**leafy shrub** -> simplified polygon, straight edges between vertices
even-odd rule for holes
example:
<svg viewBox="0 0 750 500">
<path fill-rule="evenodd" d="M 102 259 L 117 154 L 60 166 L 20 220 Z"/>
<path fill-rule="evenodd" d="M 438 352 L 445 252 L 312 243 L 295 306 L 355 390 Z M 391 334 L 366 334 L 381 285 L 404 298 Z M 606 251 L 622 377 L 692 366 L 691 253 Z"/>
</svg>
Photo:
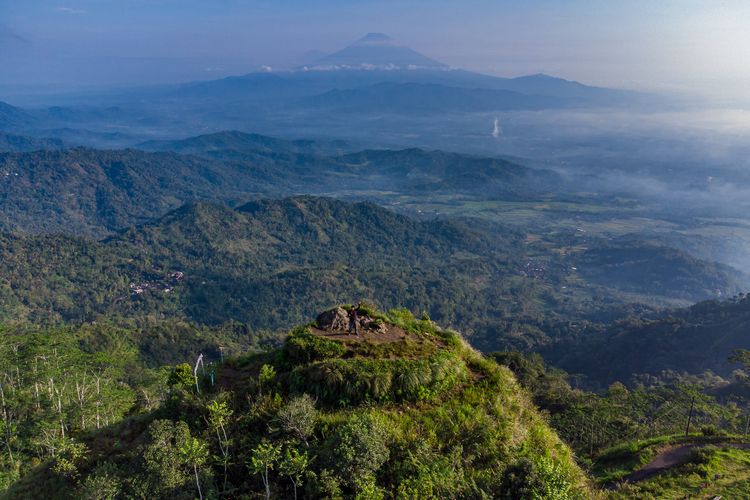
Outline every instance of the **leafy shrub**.
<svg viewBox="0 0 750 500">
<path fill-rule="evenodd" d="M 113 500 L 121 494 L 122 485 L 122 481 L 118 475 L 118 470 L 112 463 L 105 463 L 97 468 L 82 481 L 75 494 L 76 498 L 84 500 Z"/>
<path fill-rule="evenodd" d="M 168 378 L 168 384 L 170 387 L 189 388 L 193 387 L 195 383 L 195 380 L 192 369 L 189 364 L 183 363 L 174 367 Z"/>
<path fill-rule="evenodd" d="M 689 462 L 697 466 L 695 471 L 703 477 L 707 477 L 714 473 L 714 471 L 720 468 L 721 462 L 717 452 L 718 452 L 718 447 L 710 445 L 693 450 Z"/>
<path fill-rule="evenodd" d="M 565 472 L 551 459 L 546 457 L 540 457 L 534 460 L 523 458 L 506 469 L 502 479 L 501 486 L 500 498 L 513 499 L 523 498 L 534 499 L 565 500 L 573 497 L 571 491 L 571 483 L 566 476 Z"/>
<path fill-rule="evenodd" d="M 334 341 L 305 332 L 291 336 L 284 344 L 282 353 L 283 359 L 292 364 L 304 364 L 342 356 L 346 351 L 345 346 L 339 342 Z"/>
<path fill-rule="evenodd" d="M 708 437 L 712 436 L 716 436 L 719 432 L 718 428 L 714 425 L 703 425 L 700 429 L 702 435 Z"/>
<path fill-rule="evenodd" d="M 429 357 L 412 360 L 404 359 L 331 359 L 293 370 L 290 379 L 290 386 L 294 392 L 313 394 L 328 404 L 342 403 L 346 405 L 357 404 L 367 401 L 414 401 L 431 399 L 448 390 L 467 377 L 467 369 L 465 363 L 454 353 L 440 351 Z"/>
<path fill-rule="evenodd" d="M 437 330 L 436 324 L 429 320 L 417 320 L 409 310 L 405 308 L 397 308 L 389 311 L 387 315 L 387 320 L 393 324 L 400 327 L 410 333 L 423 333 L 434 334 Z"/>
<path fill-rule="evenodd" d="M 72 440 L 63 440 L 61 448 L 52 466 L 52 471 L 58 474 L 66 477 L 75 479 L 78 475 L 78 466 L 85 458 L 88 453 L 88 450 L 85 444 L 76 442 Z"/>
<path fill-rule="evenodd" d="M 308 394 L 302 394 L 304 395 L 293 398 L 280 409 L 277 416 L 282 429 L 286 433 L 307 444 L 308 437 L 313 433 L 317 417 L 317 411 L 315 407 L 315 401 Z"/>
<path fill-rule="evenodd" d="M 385 423 L 379 418 L 371 414 L 359 414 L 353 416 L 339 430 L 334 440 L 335 446 L 335 457 L 340 468 L 342 479 L 364 493 L 368 492 L 375 493 L 374 476 L 377 471 L 390 457 L 388 445 L 389 434 Z"/>
</svg>

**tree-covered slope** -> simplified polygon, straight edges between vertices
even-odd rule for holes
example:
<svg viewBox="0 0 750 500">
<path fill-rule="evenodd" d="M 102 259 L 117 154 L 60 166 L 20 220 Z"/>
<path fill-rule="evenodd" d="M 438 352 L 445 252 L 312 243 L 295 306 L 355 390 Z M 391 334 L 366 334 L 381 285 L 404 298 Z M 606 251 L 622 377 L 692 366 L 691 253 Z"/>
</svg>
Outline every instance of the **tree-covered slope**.
<svg viewBox="0 0 750 500">
<path fill-rule="evenodd" d="M 4 133 L 0 133 L 0 152 L 28 152 L 42 150 L 56 150 L 63 149 L 64 145 L 62 140 L 54 138 L 40 138 L 23 136 Z"/>
<path fill-rule="evenodd" d="M 750 338 L 748 331 L 750 324 L 750 298 L 742 296 L 731 300 L 702 302 L 688 308 L 665 313 L 661 319 L 647 320 L 633 319 L 616 323 L 601 332 L 595 332 L 576 343 L 563 344 L 553 349 L 548 358 L 555 364 L 571 372 L 582 373 L 602 383 L 618 380 L 628 381 L 636 374 L 649 374 L 656 375 L 665 370 L 680 372 L 700 373 L 709 369 L 726 376 L 737 367 L 728 360 L 735 349 L 747 349 Z"/>
<path fill-rule="evenodd" d="M 607 242 L 588 249 L 576 259 L 578 271 L 590 282 L 640 293 L 649 293 L 654 290 L 663 289 L 676 291 L 675 295 L 692 301 L 701 296 L 722 296 L 726 293 L 725 284 L 737 276 L 739 285 L 746 276 L 741 272 L 728 266 L 699 259 L 676 249 L 640 241 L 625 241 L 623 242 Z"/>
<path fill-rule="evenodd" d="M 260 496 L 312 498 L 471 498 L 478 497 L 559 499 L 587 497 L 591 492 L 568 447 L 553 433 L 509 371 L 474 351 L 456 334 L 400 310 L 384 315 L 362 306 L 357 310 L 358 337 L 341 328 L 353 311 L 348 307 L 335 309 L 313 323 L 293 331 L 280 350 L 234 358 L 198 371 L 197 383 L 189 365 L 179 365 L 171 373 L 161 406 L 95 432 L 67 437 L 57 454 L 39 465 L 9 489 L 5 497 L 87 498 L 114 497 L 186 498 L 213 497 L 251 498 Z"/>
<path fill-rule="evenodd" d="M 514 200 L 534 197 L 554 190 L 561 191 L 564 187 L 564 179 L 552 171 L 529 168 L 503 159 L 490 158 L 438 151 L 429 151 L 414 148 L 402 150 L 370 150 L 344 155 L 341 159 L 359 175 L 381 180 L 377 185 L 381 184 L 389 189 L 420 195 L 431 193 L 456 194 L 460 193 L 485 198 Z"/>
<path fill-rule="evenodd" d="M 60 236 L 0 235 L 0 321 L 91 321 L 103 316 L 138 318 L 156 315 L 215 325 L 236 319 L 258 330 L 288 328 L 330 303 L 366 298 L 385 308 L 400 306 L 429 313 L 435 319 L 468 332 L 477 346 L 487 351 L 514 345 L 527 347 L 542 344 L 558 334 L 557 321 L 575 319 L 604 320 L 600 307 L 620 308 L 628 298 L 617 289 L 581 280 L 568 257 L 529 243 L 520 232 L 474 220 L 416 220 L 368 203 L 346 203 L 326 198 L 300 197 L 252 202 L 235 209 L 209 204 L 188 204 L 156 221 L 128 229 L 102 241 Z M 696 280 L 716 279 L 702 260 L 681 271 Z M 682 297 L 689 289 L 642 288 L 642 293 Z M 722 285 L 729 291 L 737 288 L 728 275 Z"/>
<path fill-rule="evenodd" d="M 247 196 L 254 190 L 260 192 L 267 191 L 277 177 L 267 170 L 259 172 L 251 166 L 226 163 L 218 164 L 209 160 L 167 153 L 146 153 L 134 150 L 104 151 L 79 148 L 65 151 L 44 151 L 0 154 L 0 226 L 4 229 L 51 233 L 62 232 L 89 235 L 101 235 L 114 230 L 155 218 L 193 199 L 217 199 L 228 200 L 240 195 Z"/>
<path fill-rule="evenodd" d="M 494 241 L 458 222 L 419 222 L 370 204 L 349 204 L 328 199 L 306 198 L 254 202 L 234 210 L 219 205 L 195 204 L 186 206 L 153 223 L 130 229 L 102 242 L 55 236 L 4 236 L 0 241 L 4 265 L 1 292 L 4 318 L 91 320 L 104 313 L 129 316 L 155 313 L 189 317 L 198 322 L 214 324 L 233 319 L 250 322 L 257 328 L 287 328 L 321 308 L 322 303 L 372 297 L 385 306 L 405 305 L 417 310 L 427 309 L 450 321 L 477 316 L 489 304 L 500 305 L 488 283 L 501 284 L 502 276 L 508 273 L 509 248 L 520 245 L 519 237 L 509 234 Z"/>
<path fill-rule="evenodd" d="M 147 151 L 171 151 L 183 154 L 201 154 L 231 151 L 240 153 L 245 152 L 280 153 L 321 153 L 334 152 L 342 149 L 347 145 L 342 141 L 325 142 L 310 140 L 285 140 L 253 133 L 245 133 L 237 131 L 223 131 L 215 133 L 202 135 L 179 140 L 148 141 L 137 145 L 137 148 Z"/>
<path fill-rule="evenodd" d="M 182 155 L 171 152 L 152 153 L 136 150 L 98 150 L 83 148 L 55 151 L 0 153 L 0 229 L 39 233 L 63 233 L 100 237 L 122 228 L 155 219 L 189 201 L 221 201 L 233 204 L 267 195 L 318 194 L 371 198 L 379 193 L 419 194 L 444 193 L 515 198 L 539 193 L 557 180 L 552 174 L 531 169 L 505 161 L 414 149 L 401 151 L 366 151 L 356 155 L 323 155 L 318 150 L 337 150 L 335 145 L 305 141 L 284 141 L 256 135 L 224 133 L 163 145 L 181 152 L 194 152 L 203 156 Z"/>
</svg>

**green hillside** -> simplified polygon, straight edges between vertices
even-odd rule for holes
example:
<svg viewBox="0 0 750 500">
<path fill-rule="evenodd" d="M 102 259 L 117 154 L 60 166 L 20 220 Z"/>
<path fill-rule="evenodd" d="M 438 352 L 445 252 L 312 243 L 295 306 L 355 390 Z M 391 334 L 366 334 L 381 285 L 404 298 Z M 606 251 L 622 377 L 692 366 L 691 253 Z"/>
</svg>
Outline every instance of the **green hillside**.
<svg viewBox="0 0 750 500">
<path fill-rule="evenodd" d="M 171 372 L 158 409 L 140 412 L 104 429 L 66 436 L 56 451 L 9 488 L 6 498 L 96 498 L 129 497 L 210 498 L 222 495 L 238 499 L 265 495 L 308 498 L 432 498 L 436 497 L 585 498 L 591 492 L 568 447 L 556 438 L 509 371 L 474 351 L 456 333 L 439 328 L 430 320 L 417 320 L 402 309 L 384 315 L 362 306 L 358 310 L 359 335 L 346 330 L 350 307 L 331 310 L 307 326 L 294 330 L 280 349 L 233 358 L 198 371 L 197 387 L 190 365 L 178 365 Z"/>
<path fill-rule="evenodd" d="M 9 134 L 0 132 L 0 152 L 28 152 L 42 150 L 56 150 L 63 149 L 64 145 L 63 141 L 59 139 L 54 139 L 30 137 Z"/>
<path fill-rule="evenodd" d="M 281 200 L 252 202 L 237 209 L 203 203 L 187 205 L 143 226 L 130 228 L 102 241 L 64 236 L 0 235 L 0 320 L 7 322 L 76 322 L 123 318 L 178 318 L 201 324 L 218 325 L 234 320 L 249 324 L 255 331 L 287 329 L 329 304 L 363 297 L 385 308 L 405 306 L 414 311 L 425 311 L 438 321 L 464 329 L 477 347 L 488 351 L 509 346 L 526 347 L 548 343 L 567 328 L 560 320 L 607 321 L 640 309 L 622 305 L 634 300 L 647 303 L 647 294 L 680 297 L 692 288 L 640 287 L 641 297 L 586 281 L 573 269 L 577 257 L 551 252 L 548 241 L 529 243 L 522 233 L 476 220 L 415 220 L 368 203 L 351 204 L 324 198 L 299 197 Z M 693 258 L 678 271 L 687 283 L 717 282 L 728 292 L 734 292 L 738 286 L 729 272 Z M 676 263 L 652 251 L 653 265 Z"/>
<path fill-rule="evenodd" d="M 230 152 L 241 153 L 301 153 L 320 154 L 340 152 L 347 148 L 347 143 L 340 141 L 285 140 L 252 133 L 245 133 L 237 131 L 223 131 L 179 140 L 165 141 L 150 141 L 139 144 L 136 148 L 148 151 L 173 151 L 181 154 L 214 155 Z"/>
<path fill-rule="evenodd" d="M 695 437 L 683 438 L 673 436 L 622 445 L 604 451 L 597 460 L 594 470 L 606 484 L 610 492 L 609 497 L 615 499 L 646 498 L 651 499 L 714 498 L 747 498 L 750 494 L 750 444 L 742 437 Z"/>
<path fill-rule="evenodd" d="M 585 374 L 594 380 L 606 383 L 616 380 L 628 381 L 636 374 L 659 375 L 662 371 L 683 372 L 695 374 L 710 370 L 727 377 L 738 366 L 728 360 L 736 349 L 748 349 L 747 331 L 750 324 L 750 298 L 742 294 L 730 300 L 701 302 L 691 307 L 664 313 L 662 318 L 649 320 L 633 319 L 614 324 L 602 331 L 592 332 L 572 343 L 564 343 L 548 352 L 549 359 L 555 364 L 572 372 Z"/>
<path fill-rule="evenodd" d="M 210 160 L 167 153 L 146 153 L 133 150 L 105 151 L 80 148 L 71 150 L 0 154 L 0 225 L 3 229 L 39 233 L 60 233 L 102 236 L 129 225 L 147 222 L 194 199 L 229 200 L 235 197 L 267 192 L 278 176 L 266 169 L 258 170 L 252 166 L 227 163 L 219 164 Z"/>
<path fill-rule="evenodd" d="M 224 133 L 164 145 L 178 150 L 201 153 L 201 157 L 168 152 L 152 153 L 136 150 L 99 150 L 84 148 L 57 150 L 0 153 L 0 229 L 38 233 L 61 233 L 101 237 L 128 226 L 153 220 L 190 201 L 218 201 L 234 204 L 263 196 L 303 193 L 388 198 L 389 193 L 471 193 L 477 190 L 510 197 L 539 192 L 539 181 L 550 175 L 504 161 L 413 149 L 399 152 L 368 151 L 352 156 L 324 156 L 318 151 L 337 148 L 309 141 L 284 141 L 255 135 Z M 469 182 L 468 175 L 481 175 L 484 180 L 480 184 Z"/>
</svg>

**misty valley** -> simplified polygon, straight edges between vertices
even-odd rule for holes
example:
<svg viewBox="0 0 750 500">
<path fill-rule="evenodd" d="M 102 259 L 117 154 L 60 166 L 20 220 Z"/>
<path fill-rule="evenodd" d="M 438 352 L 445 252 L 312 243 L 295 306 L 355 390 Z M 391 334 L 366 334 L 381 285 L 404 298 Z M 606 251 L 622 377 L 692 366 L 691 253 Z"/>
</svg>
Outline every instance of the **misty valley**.
<svg viewBox="0 0 750 500">
<path fill-rule="evenodd" d="M 352 44 L 287 68 L 181 83 L 12 91 L 0 89 L 0 498 L 369 498 L 750 498 L 750 215 L 750 172 L 747 112 L 732 103 L 692 99 L 683 94 L 593 86 L 540 73 L 510 78 L 453 68 L 379 33 L 369 33 Z"/>
</svg>

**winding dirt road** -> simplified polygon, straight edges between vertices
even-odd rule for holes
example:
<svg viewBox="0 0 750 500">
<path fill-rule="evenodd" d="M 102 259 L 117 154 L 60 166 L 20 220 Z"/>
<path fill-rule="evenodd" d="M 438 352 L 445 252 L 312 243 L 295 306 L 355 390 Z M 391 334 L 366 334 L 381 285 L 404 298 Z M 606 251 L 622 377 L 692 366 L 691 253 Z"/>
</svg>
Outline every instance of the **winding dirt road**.
<svg viewBox="0 0 750 500">
<path fill-rule="evenodd" d="M 693 450 L 714 444 L 719 445 L 723 445 L 741 449 L 750 449 L 750 443 L 689 443 L 691 444 L 675 445 L 671 446 L 663 450 L 657 455 L 650 462 L 640 469 L 633 472 L 623 478 L 623 481 L 631 483 L 642 481 L 671 468 L 680 465 L 688 460 Z"/>
</svg>

